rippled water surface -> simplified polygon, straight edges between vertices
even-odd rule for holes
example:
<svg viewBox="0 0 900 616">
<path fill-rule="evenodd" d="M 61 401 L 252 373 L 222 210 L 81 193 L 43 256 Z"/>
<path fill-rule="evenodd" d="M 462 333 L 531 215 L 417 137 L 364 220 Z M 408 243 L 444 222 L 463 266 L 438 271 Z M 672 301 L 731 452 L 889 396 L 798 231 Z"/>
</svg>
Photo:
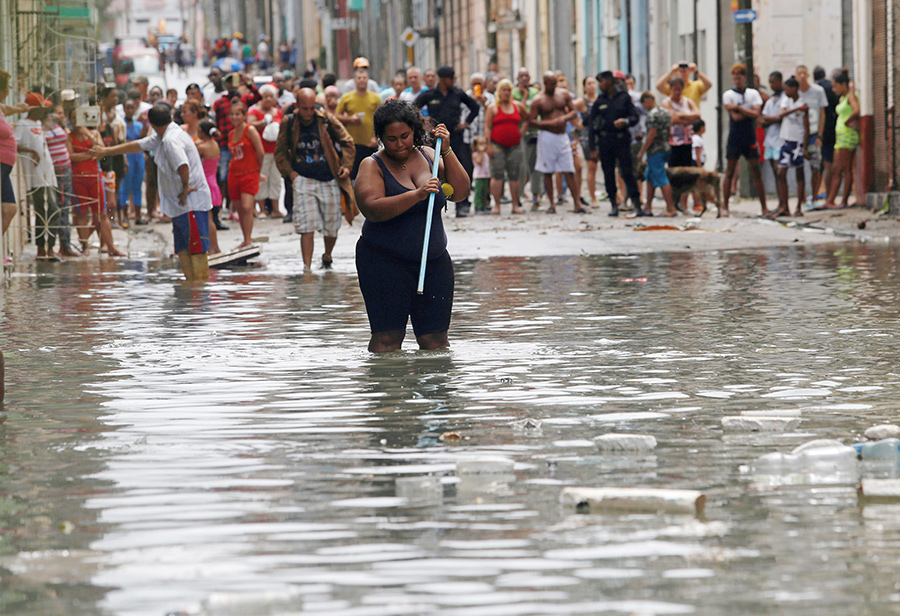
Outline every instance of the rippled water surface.
<svg viewBox="0 0 900 616">
<path fill-rule="evenodd" d="M 756 481 L 743 468 L 759 456 L 821 437 L 854 443 L 869 425 L 895 420 L 899 388 L 898 248 L 849 245 L 743 252 L 459 261 L 450 352 L 417 352 L 409 335 L 404 352 L 375 358 L 364 351 L 369 329 L 351 263 L 325 274 L 301 275 L 294 260 L 218 275 L 203 289 L 184 288 L 171 261 L 21 265 L 0 297 L 0 321 L 7 360 L 5 421 L 0 428 L 0 613 L 12 615 L 163 614 L 169 613 L 370 615 L 433 614 L 486 616 L 548 614 L 900 614 L 900 505 L 859 505 L 854 482 L 784 485 Z M 558 503 L 565 486 L 687 488 L 707 494 L 706 516 L 646 514 L 580 514 Z M 801 410 L 800 428 L 784 434 L 724 433 L 721 417 L 765 409 Z M 591 439 L 614 430 L 654 435 L 659 447 L 645 455 L 601 452 Z M 489 454 L 514 460 L 515 473 L 476 481 L 456 475 L 457 461 Z"/>
</svg>

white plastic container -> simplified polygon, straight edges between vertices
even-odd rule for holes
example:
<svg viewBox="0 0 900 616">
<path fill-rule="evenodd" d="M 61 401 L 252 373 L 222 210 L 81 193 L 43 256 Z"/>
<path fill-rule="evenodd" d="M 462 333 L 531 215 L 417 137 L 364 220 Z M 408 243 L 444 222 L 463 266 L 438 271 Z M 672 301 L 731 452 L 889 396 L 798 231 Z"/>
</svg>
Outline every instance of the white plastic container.
<svg viewBox="0 0 900 616">
<path fill-rule="evenodd" d="M 889 424 L 881 424 L 868 428 L 864 433 L 865 438 L 874 441 L 878 441 L 889 438 L 900 438 L 900 426 Z"/>
<path fill-rule="evenodd" d="M 726 431 L 737 432 L 786 432 L 794 430 L 800 423 L 800 417 L 745 416 L 728 416 L 721 419 L 722 426 Z"/>
<path fill-rule="evenodd" d="M 484 456 L 482 457 L 466 459 L 458 461 L 456 467 L 456 472 L 458 476 L 472 475 L 505 475 L 514 473 L 514 460 L 500 456 Z"/>
<path fill-rule="evenodd" d="M 593 439 L 599 449 L 605 451 L 640 452 L 652 451 L 657 445 L 656 438 L 650 435 L 615 433 L 609 433 L 596 437 Z"/>
</svg>

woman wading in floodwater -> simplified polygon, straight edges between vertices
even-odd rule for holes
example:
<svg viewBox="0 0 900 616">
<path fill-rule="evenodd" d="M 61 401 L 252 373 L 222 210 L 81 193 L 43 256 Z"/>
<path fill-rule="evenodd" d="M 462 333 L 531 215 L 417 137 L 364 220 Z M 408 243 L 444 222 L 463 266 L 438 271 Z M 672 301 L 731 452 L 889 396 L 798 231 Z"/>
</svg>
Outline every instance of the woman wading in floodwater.
<svg viewBox="0 0 900 616">
<path fill-rule="evenodd" d="M 397 100 L 388 100 L 374 113 L 374 132 L 384 148 L 361 162 L 355 188 L 359 209 L 366 219 L 356 251 L 356 261 L 360 286 L 365 302 L 372 334 L 368 347 L 369 351 L 379 353 L 401 349 L 407 324 L 410 319 L 420 349 L 436 349 L 449 347 L 448 334 L 453 299 L 454 277 L 441 217 L 446 201 L 441 188 L 442 181 L 451 185 L 454 201 L 464 200 L 470 192 L 470 180 L 449 145 L 449 132 L 443 124 L 437 126 L 432 133 L 442 140 L 438 178 L 433 180 L 431 170 L 435 151 L 425 146 L 424 121 L 419 111 L 407 103 Z M 435 194 L 423 295 L 416 294 L 424 237 L 429 196 Z"/>
</svg>

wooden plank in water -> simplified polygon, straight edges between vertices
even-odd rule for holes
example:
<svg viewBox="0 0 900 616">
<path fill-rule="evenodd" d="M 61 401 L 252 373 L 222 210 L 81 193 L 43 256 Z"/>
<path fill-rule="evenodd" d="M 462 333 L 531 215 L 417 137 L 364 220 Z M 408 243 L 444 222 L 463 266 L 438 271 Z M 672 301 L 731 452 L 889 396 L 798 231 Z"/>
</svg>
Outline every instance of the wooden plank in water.
<svg viewBox="0 0 900 616">
<path fill-rule="evenodd" d="M 250 246 L 229 251 L 210 256 L 208 260 L 210 268 L 225 268 L 246 265 L 248 260 L 260 256 L 261 252 L 259 246 L 255 245 Z"/>
</svg>

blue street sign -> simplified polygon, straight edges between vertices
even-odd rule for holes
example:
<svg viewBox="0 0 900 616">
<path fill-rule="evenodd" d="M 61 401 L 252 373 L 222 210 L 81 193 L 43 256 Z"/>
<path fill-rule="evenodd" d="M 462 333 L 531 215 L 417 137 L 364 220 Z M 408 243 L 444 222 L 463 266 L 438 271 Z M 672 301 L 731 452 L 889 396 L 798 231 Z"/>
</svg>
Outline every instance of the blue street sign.
<svg viewBox="0 0 900 616">
<path fill-rule="evenodd" d="M 757 17 L 757 11 L 750 9 L 744 9 L 742 10 L 734 11 L 733 14 L 735 23 L 749 23 L 755 21 Z"/>
</svg>

